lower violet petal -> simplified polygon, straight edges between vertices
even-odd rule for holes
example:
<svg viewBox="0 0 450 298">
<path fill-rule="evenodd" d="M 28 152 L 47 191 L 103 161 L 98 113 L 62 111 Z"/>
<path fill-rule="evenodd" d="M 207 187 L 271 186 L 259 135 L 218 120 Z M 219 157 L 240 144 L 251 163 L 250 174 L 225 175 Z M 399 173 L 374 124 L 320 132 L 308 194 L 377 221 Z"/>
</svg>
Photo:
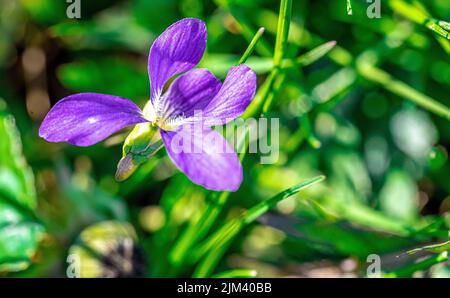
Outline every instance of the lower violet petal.
<svg viewBox="0 0 450 298">
<path fill-rule="evenodd" d="M 39 132 L 40 136 L 50 142 L 67 142 L 74 145 L 81 146 L 89 146 L 101 141 L 116 132 L 129 125 L 145 122 L 147 121 L 142 114 L 141 110 L 130 100 L 115 96 L 95 93 L 80 93 L 63 98 L 57 103 L 49 112 L 42 123 Z"/>
<path fill-rule="evenodd" d="M 173 131 L 165 131 L 161 130 L 161 135 L 169 156 L 178 168 L 187 175 L 190 180 L 208 189 L 218 191 L 234 191 L 238 190 L 243 179 L 243 170 L 238 157 L 234 150 L 220 134 L 210 128 L 205 127 L 198 123 L 182 125 Z"/>
</svg>

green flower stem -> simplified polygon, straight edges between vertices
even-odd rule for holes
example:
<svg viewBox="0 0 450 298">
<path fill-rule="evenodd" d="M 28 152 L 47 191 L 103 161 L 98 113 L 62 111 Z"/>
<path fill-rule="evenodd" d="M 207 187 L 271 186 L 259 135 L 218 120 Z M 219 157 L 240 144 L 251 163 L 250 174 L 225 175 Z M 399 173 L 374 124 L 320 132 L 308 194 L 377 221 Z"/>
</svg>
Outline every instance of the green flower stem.
<svg viewBox="0 0 450 298">
<path fill-rule="evenodd" d="M 274 70 L 274 77 L 276 78 L 269 92 L 265 98 L 262 110 L 262 112 L 264 115 L 268 113 L 272 106 L 277 95 L 283 86 L 284 81 L 286 77 L 286 73 L 284 72 L 279 71 L 278 68 Z"/>
</svg>

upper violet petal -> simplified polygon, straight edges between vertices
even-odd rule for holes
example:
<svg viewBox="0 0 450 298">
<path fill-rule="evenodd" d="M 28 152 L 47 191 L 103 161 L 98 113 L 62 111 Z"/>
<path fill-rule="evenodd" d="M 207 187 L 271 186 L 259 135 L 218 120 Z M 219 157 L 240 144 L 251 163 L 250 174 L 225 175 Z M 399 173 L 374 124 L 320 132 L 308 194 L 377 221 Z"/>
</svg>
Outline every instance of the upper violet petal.
<svg viewBox="0 0 450 298">
<path fill-rule="evenodd" d="M 94 144 L 103 140 L 112 134 L 129 125 L 145 122 L 147 122 L 138 106 L 131 101 L 127 99 L 115 96 L 95 93 L 79 93 L 64 98 L 57 103 L 49 112 L 41 124 L 39 131 L 40 136 L 50 142 L 67 142 L 74 145 L 81 146 L 89 146 Z"/>
<path fill-rule="evenodd" d="M 201 59 L 206 48 L 207 34 L 206 26 L 204 22 L 200 20 L 192 18 L 185 18 L 173 24 L 164 31 L 154 42 L 150 50 L 148 66 L 151 88 L 151 96 L 152 100 L 160 95 L 164 86 L 168 79 L 175 75 L 193 68 Z"/>
<path fill-rule="evenodd" d="M 180 126 L 175 131 L 168 131 L 160 130 L 162 138 L 169 156 L 178 168 L 193 182 L 211 190 L 218 191 L 234 191 L 238 190 L 243 179 L 243 170 L 238 157 L 234 150 L 222 136 L 212 129 L 198 123 L 194 124 L 187 124 Z"/>
<path fill-rule="evenodd" d="M 218 92 L 221 87 L 221 82 L 211 72 L 206 69 L 193 69 L 175 79 L 168 89 L 166 93 L 155 101 L 156 114 L 161 117 L 168 120 L 174 119 L 180 117 L 184 119 L 193 116 L 195 111 L 200 111 L 205 108 Z"/>
<path fill-rule="evenodd" d="M 254 71 L 244 64 L 242 64 L 230 69 L 222 86 L 218 93 L 210 102 L 203 111 L 204 124 L 209 126 L 222 125 L 240 116 L 245 110 L 255 95 L 256 87 L 256 75 Z"/>
</svg>

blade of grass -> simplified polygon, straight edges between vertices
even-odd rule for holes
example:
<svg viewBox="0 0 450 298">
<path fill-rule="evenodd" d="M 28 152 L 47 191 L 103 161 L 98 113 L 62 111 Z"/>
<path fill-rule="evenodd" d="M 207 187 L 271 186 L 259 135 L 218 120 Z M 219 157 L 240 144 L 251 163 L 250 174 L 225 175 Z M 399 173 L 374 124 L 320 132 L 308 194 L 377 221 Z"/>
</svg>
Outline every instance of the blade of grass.
<svg viewBox="0 0 450 298">
<path fill-rule="evenodd" d="M 264 104 L 262 110 L 263 115 L 267 114 L 271 108 L 274 102 L 274 100 L 281 89 L 282 89 L 284 81 L 286 77 L 286 73 L 284 72 L 280 72 L 277 68 L 274 72 L 274 77 L 276 77 L 276 80 L 275 80 L 264 101 Z"/>
<path fill-rule="evenodd" d="M 273 64 L 272 75 L 275 79 L 276 84 L 273 84 L 269 90 L 268 89 L 267 95 L 263 98 L 261 103 L 263 104 L 262 112 L 266 114 L 272 105 L 275 95 L 281 87 L 285 78 L 285 74 L 280 72 L 280 70 L 283 60 L 285 57 L 285 53 L 288 41 L 289 28 L 290 24 L 292 9 L 292 0 L 281 0 L 280 9 L 277 28 L 277 33 L 276 37 L 274 54 L 273 59 Z"/>
<path fill-rule="evenodd" d="M 450 251 L 450 241 L 448 241 L 446 242 L 437 244 L 429 245 L 414 249 L 407 251 L 406 253 L 410 255 L 420 252 L 424 251 L 436 253 L 441 253 L 446 251 Z"/>
<path fill-rule="evenodd" d="M 362 56 L 357 59 L 357 70 L 362 76 L 369 80 L 379 84 L 391 92 L 411 101 L 424 108 L 450 121 L 450 109 L 446 106 L 436 101 L 432 98 L 419 92 L 405 83 L 395 79 L 395 78 L 388 73 L 380 69 L 365 61 L 365 56 Z"/>
<path fill-rule="evenodd" d="M 283 69 L 287 69 L 292 67 L 307 66 L 315 62 L 330 52 L 336 45 L 336 41 L 330 41 L 317 47 L 311 50 L 295 59 L 292 59 L 284 60 L 282 66 Z"/>
<path fill-rule="evenodd" d="M 352 7 L 351 0 L 347 0 L 347 6 L 346 4 L 347 13 L 348 15 L 352 15 L 353 14 L 352 9 Z"/>
<path fill-rule="evenodd" d="M 312 130 L 310 121 L 309 116 L 306 112 L 305 114 L 304 113 L 300 118 L 300 126 L 305 138 L 312 148 L 316 149 L 320 148 L 322 144 L 321 143 L 314 134 Z"/>
<path fill-rule="evenodd" d="M 257 218 L 266 212 L 270 209 L 274 207 L 281 201 L 293 195 L 306 188 L 321 182 L 326 178 L 322 175 L 303 182 L 297 185 L 282 192 L 268 200 L 261 202 L 247 211 L 243 216 L 242 220 L 244 224 L 248 224 L 252 222 Z"/>
<path fill-rule="evenodd" d="M 437 254 L 430 257 L 412 264 L 406 266 L 397 270 L 390 272 L 384 274 L 383 277 L 390 278 L 408 277 L 412 276 L 415 272 L 420 271 L 426 270 L 436 264 L 446 262 L 449 260 L 448 255 L 448 251 Z"/>
<path fill-rule="evenodd" d="M 450 40 L 450 33 L 447 31 L 449 27 L 446 22 L 437 20 L 431 17 L 424 7 L 419 3 L 415 1 L 413 5 L 402 0 L 390 0 L 389 3 L 392 9 L 396 12 L 400 14 L 404 17 L 420 25 L 449 40 Z"/>
<path fill-rule="evenodd" d="M 257 271 L 256 270 L 246 269 L 234 269 L 236 270 L 223 271 L 225 272 L 218 273 L 212 276 L 212 278 L 249 278 L 256 277 L 257 273 Z"/>
<path fill-rule="evenodd" d="M 285 51 L 287 46 L 289 29 L 290 22 L 291 18 L 292 4 L 292 0 L 281 0 L 279 17 L 278 22 L 277 32 L 275 44 L 274 59 L 273 57 L 274 63 L 274 67 L 278 67 L 281 65 L 282 61 L 285 56 Z"/>
<path fill-rule="evenodd" d="M 295 194 L 304 189 L 324 180 L 326 176 L 318 176 L 297 185 L 282 192 L 268 200 L 263 201 L 253 207 L 245 212 L 240 217 L 230 221 L 217 231 L 195 250 L 194 259 L 198 259 L 205 255 L 204 257 L 197 267 L 193 275 L 195 277 L 204 277 L 209 276 L 214 269 L 220 258 L 225 252 L 227 247 L 235 236 L 247 225 L 255 221 L 257 218 L 271 209 L 279 202 Z"/>
<path fill-rule="evenodd" d="M 252 39 L 249 45 L 244 53 L 240 59 L 238 63 L 239 64 L 245 63 L 248 58 L 252 53 L 255 47 L 263 34 L 265 30 L 264 27 L 261 27 L 256 33 Z"/>
</svg>

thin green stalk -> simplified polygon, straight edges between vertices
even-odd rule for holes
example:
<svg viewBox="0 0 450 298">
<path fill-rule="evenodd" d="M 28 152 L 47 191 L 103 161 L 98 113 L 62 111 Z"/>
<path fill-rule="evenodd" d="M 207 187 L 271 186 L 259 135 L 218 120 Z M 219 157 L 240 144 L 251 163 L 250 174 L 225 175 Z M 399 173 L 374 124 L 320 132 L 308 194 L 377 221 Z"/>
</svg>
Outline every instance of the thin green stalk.
<svg viewBox="0 0 450 298">
<path fill-rule="evenodd" d="M 277 31 L 275 46 L 274 57 L 274 66 L 275 68 L 280 66 L 285 55 L 285 51 L 287 46 L 288 38 L 289 28 L 291 17 L 292 4 L 292 0 L 281 0 Z"/>
<path fill-rule="evenodd" d="M 403 82 L 397 80 L 388 73 L 366 62 L 362 58 L 357 60 L 357 70 L 362 76 L 369 80 L 379 84 L 391 92 L 409 100 L 426 109 L 450 121 L 450 110 L 447 106 L 436 101 L 432 98 L 419 92 Z"/>
<path fill-rule="evenodd" d="M 242 116 L 243 119 L 246 119 L 257 116 L 261 111 L 266 98 L 270 92 L 272 88 L 272 86 L 275 80 L 275 77 L 276 73 L 272 71 L 269 74 L 264 82 L 259 88 L 254 98 L 251 102 Z"/>
<path fill-rule="evenodd" d="M 417 253 L 420 252 L 426 251 L 427 252 L 441 253 L 446 251 L 450 251 L 450 241 L 447 241 L 443 243 L 434 244 L 425 246 L 410 250 L 406 252 L 408 255 L 412 255 Z"/>
<path fill-rule="evenodd" d="M 272 74 L 273 78 L 275 78 L 275 82 L 268 91 L 262 100 L 263 107 L 262 110 L 263 114 L 267 113 L 272 105 L 276 94 L 277 94 L 283 83 L 285 78 L 285 73 L 280 72 L 288 42 L 289 28 L 291 19 L 292 7 L 292 0 L 281 0 L 279 16 L 278 20 L 277 31 L 273 61 L 273 65 Z"/>
<path fill-rule="evenodd" d="M 269 111 L 273 104 L 274 100 L 279 92 L 283 86 L 284 81 L 286 77 L 286 73 L 284 72 L 279 72 L 277 68 L 274 72 L 274 77 L 276 77 L 276 79 L 270 91 L 266 97 L 264 101 L 264 104 L 262 109 L 262 113 L 265 114 Z"/>
<path fill-rule="evenodd" d="M 247 278 L 256 277 L 257 273 L 257 271 L 256 270 L 248 269 L 233 269 L 235 270 L 230 270 L 219 273 L 216 274 L 211 277 L 213 278 Z"/>
<path fill-rule="evenodd" d="M 301 66 L 304 67 L 309 65 L 315 62 L 330 52 L 336 45 L 336 41 L 330 41 L 320 45 L 295 59 L 285 59 L 282 65 L 282 69 L 287 69 L 293 67 L 297 67 Z"/>
<path fill-rule="evenodd" d="M 321 147 L 321 143 L 315 136 L 311 128 L 311 124 L 310 122 L 309 115 L 306 113 L 300 117 L 300 126 L 305 138 L 312 148 L 313 148 L 317 149 Z"/>
<path fill-rule="evenodd" d="M 408 277 L 412 276 L 415 272 L 429 269 L 433 265 L 449 261 L 448 253 L 447 251 L 439 254 L 436 254 L 428 258 L 423 260 L 416 263 L 410 264 L 404 267 L 394 271 L 384 274 L 383 277 L 391 278 Z"/>
<path fill-rule="evenodd" d="M 279 202 L 297 193 L 306 188 L 321 182 L 326 178 L 322 175 L 303 182 L 297 185 L 282 192 L 268 200 L 261 202 L 247 211 L 243 216 L 243 220 L 244 224 L 248 224 L 252 222 L 272 208 L 276 206 Z"/>
<path fill-rule="evenodd" d="M 252 39 L 249 45 L 244 53 L 240 59 L 238 63 L 238 64 L 242 64 L 245 63 L 248 58 L 252 53 L 256 45 L 263 34 L 266 28 L 262 27 L 261 26 Z"/>
<path fill-rule="evenodd" d="M 347 0 L 347 6 L 346 4 L 347 13 L 348 15 L 352 15 L 353 14 L 351 0 Z"/>
</svg>

